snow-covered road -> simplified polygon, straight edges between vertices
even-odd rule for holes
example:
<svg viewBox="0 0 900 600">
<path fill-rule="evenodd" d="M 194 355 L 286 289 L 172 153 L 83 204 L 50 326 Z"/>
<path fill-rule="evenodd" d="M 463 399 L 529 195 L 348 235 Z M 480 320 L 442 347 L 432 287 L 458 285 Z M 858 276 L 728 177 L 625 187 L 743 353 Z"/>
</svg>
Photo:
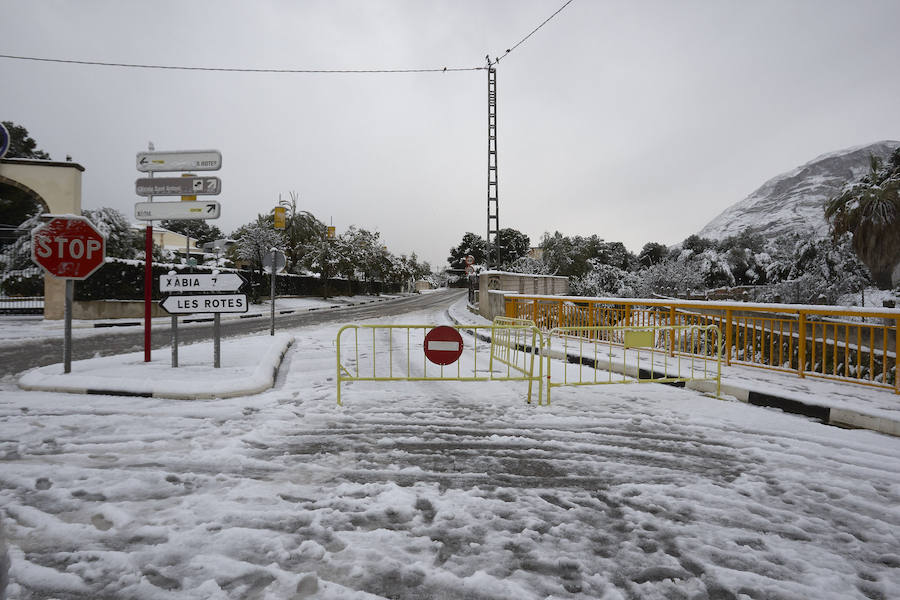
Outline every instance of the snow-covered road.
<svg viewBox="0 0 900 600">
<path fill-rule="evenodd" d="M 840 430 L 794 416 L 659 385 L 560 388 L 551 407 L 524 404 L 522 383 L 355 383 L 346 387 L 343 408 L 336 406 L 334 340 L 336 325 L 297 329 L 274 389 L 259 395 L 224 400 L 194 401 L 21 392 L 9 381 L 0 382 L 0 503 L 11 562 L 8 598 L 268 599 L 295 598 L 499 599 L 580 598 L 801 599 L 896 598 L 900 591 L 900 439 L 869 432 Z M 448 322 L 441 310 L 392 318 L 403 323 Z"/>
</svg>

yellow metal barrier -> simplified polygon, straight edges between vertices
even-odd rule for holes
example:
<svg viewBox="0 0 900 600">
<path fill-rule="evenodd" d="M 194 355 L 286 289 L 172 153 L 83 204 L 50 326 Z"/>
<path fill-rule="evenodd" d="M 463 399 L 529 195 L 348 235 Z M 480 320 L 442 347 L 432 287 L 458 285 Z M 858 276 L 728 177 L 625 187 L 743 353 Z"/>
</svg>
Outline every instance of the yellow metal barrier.
<svg viewBox="0 0 900 600">
<path fill-rule="evenodd" d="M 543 342 L 543 333 L 530 322 L 518 320 L 505 320 L 492 325 L 450 326 L 459 331 L 471 334 L 471 338 L 464 336 L 462 354 L 456 362 L 447 366 L 431 363 L 425 355 L 424 345 L 425 335 L 437 325 L 394 325 L 376 324 L 366 325 L 348 324 L 339 329 L 336 338 L 337 370 L 337 403 L 342 406 L 341 387 L 343 383 L 357 381 L 463 381 L 528 381 L 528 403 L 531 399 L 533 382 L 538 382 L 539 404 L 542 400 L 542 362 L 538 360 L 538 375 L 534 374 L 534 355 L 539 355 Z M 489 352 L 488 356 L 479 356 L 479 350 Z M 490 333 L 490 341 L 484 341 L 482 336 Z M 479 363 L 488 367 L 479 371 Z"/>
<path fill-rule="evenodd" d="M 552 328 L 547 336 L 544 354 L 547 365 L 547 401 L 549 405 L 552 387 L 625 383 L 661 383 L 706 380 L 716 382 L 716 396 L 720 396 L 722 347 L 719 330 L 716 325 L 648 326 L 574 326 Z M 557 339 L 562 351 L 554 353 L 553 343 Z M 552 357 L 562 359 L 551 364 Z"/>
<path fill-rule="evenodd" d="M 531 319 L 543 330 L 564 327 L 582 329 L 588 338 L 596 326 L 717 325 L 724 335 L 724 357 L 726 365 L 737 364 L 793 373 L 801 377 L 818 377 L 890 389 L 900 395 L 900 380 L 897 376 L 896 334 L 900 328 L 900 310 L 730 302 L 688 301 L 653 299 L 594 298 L 520 295 L 506 296 L 506 317 Z"/>
</svg>

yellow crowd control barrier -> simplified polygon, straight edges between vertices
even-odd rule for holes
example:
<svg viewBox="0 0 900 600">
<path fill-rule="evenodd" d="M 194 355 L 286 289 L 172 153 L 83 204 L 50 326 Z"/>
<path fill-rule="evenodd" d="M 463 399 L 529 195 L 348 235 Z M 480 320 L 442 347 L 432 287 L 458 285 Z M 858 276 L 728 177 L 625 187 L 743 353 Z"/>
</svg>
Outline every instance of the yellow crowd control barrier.
<svg viewBox="0 0 900 600">
<path fill-rule="evenodd" d="M 588 327 L 608 325 L 638 326 L 659 324 L 672 325 L 717 325 L 722 332 L 725 365 L 737 364 L 796 374 L 800 377 L 817 377 L 888 389 L 900 395 L 900 377 L 898 373 L 897 339 L 900 328 L 900 310 L 867 308 L 656 299 L 590 298 L 567 296 L 544 296 L 508 294 L 505 300 L 506 317 L 529 318 L 545 331 L 557 327 Z"/>
<path fill-rule="evenodd" d="M 341 387 L 343 383 L 358 381 L 398 382 L 407 381 L 425 382 L 430 381 L 528 381 L 528 402 L 531 402 L 533 382 L 538 382 L 539 404 L 542 400 L 542 361 L 537 358 L 538 374 L 534 373 L 535 359 L 543 345 L 543 333 L 529 321 L 505 318 L 504 322 L 485 325 L 447 326 L 472 335 L 462 336 L 463 342 L 459 358 L 452 364 L 440 365 L 430 362 L 425 353 L 425 336 L 437 325 L 349 324 L 341 327 L 336 336 L 337 370 L 337 403 L 341 405 Z"/>
<path fill-rule="evenodd" d="M 547 382 L 547 401 L 549 405 L 552 387 L 625 383 L 662 383 L 704 380 L 714 381 L 716 385 L 716 396 L 720 396 L 722 352 L 722 344 L 718 327 L 714 325 L 689 325 L 683 326 L 648 325 L 644 326 L 578 326 L 553 328 L 547 334 L 545 347 Z M 551 362 L 553 358 L 562 359 Z"/>
</svg>

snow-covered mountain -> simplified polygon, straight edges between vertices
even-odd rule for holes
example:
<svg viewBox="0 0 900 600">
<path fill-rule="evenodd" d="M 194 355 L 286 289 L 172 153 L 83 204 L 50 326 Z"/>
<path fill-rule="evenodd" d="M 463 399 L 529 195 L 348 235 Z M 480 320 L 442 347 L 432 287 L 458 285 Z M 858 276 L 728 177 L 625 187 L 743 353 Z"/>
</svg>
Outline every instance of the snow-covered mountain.
<svg viewBox="0 0 900 600">
<path fill-rule="evenodd" d="M 739 233 L 748 227 L 768 237 L 774 237 L 787 232 L 811 233 L 821 237 L 828 233 L 828 225 L 824 217 L 824 203 L 839 193 L 846 182 L 856 180 L 869 169 L 869 154 L 885 159 L 900 145 L 899 141 L 881 141 L 868 145 L 858 146 L 822 155 L 795 169 L 772 178 L 746 198 L 732 205 L 706 225 L 698 234 L 702 237 L 720 239 Z"/>
</svg>

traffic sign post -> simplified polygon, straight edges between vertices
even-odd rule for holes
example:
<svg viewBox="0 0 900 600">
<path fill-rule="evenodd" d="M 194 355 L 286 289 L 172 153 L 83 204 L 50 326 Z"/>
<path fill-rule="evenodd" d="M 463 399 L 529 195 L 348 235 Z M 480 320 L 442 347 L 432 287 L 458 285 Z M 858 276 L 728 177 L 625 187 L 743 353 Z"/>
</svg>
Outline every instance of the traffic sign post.
<svg viewBox="0 0 900 600">
<path fill-rule="evenodd" d="M 463 350 L 463 341 L 461 335 L 455 328 L 448 326 L 439 326 L 432 329 L 426 334 L 424 342 L 424 350 L 426 358 L 432 363 L 443 366 L 451 364 L 457 361 L 461 355 Z"/>
<path fill-rule="evenodd" d="M 220 215 L 220 204 L 214 201 L 196 202 L 196 195 L 218 195 L 221 191 L 221 180 L 217 177 L 199 177 L 191 173 L 185 173 L 180 177 L 154 177 L 155 172 L 198 171 L 215 171 L 222 168 L 222 154 L 217 150 L 199 150 L 156 152 L 150 143 L 149 151 L 136 153 L 136 167 L 139 172 L 149 173 L 149 177 L 136 180 L 135 189 L 137 195 L 148 197 L 149 202 L 140 202 L 135 205 L 135 219 L 148 222 L 145 231 L 145 265 L 144 362 L 151 362 L 151 334 L 152 272 L 151 261 L 153 241 L 152 236 L 152 220 L 198 220 L 217 219 Z M 172 320 L 173 347 L 172 352 L 172 366 L 177 367 L 177 313 L 173 313 Z M 193 202 L 169 202 L 153 203 L 153 196 L 181 196 L 182 201 L 189 200 Z M 218 337 L 219 313 L 215 312 L 216 339 L 215 344 L 215 366 L 219 367 L 219 341 Z M 186 256 L 190 265 L 190 237 L 186 240 Z"/>
<path fill-rule="evenodd" d="M 274 337 L 275 323 L 275 301 L 276 273 L 286 265 L 286 255 L 282 252 L 273 246 L 269 254 L 263 256 L 263 265 L 265 270 L 270 273 L 270 298 L 271 302 L 270 335 Z"/>
<path fill-rule="evenodd" d="M 104 264 L 105 260 L 106 237 L 86 218 L 72 215 L 54 218 L 34 229 L 31 236 L 32 260 L 52 276 L 65 279 L 64 338 L 63 357 L 65 374 L 71 373 L 72 338 L 71 333 L 72 307 L 74 296 L 74 281 L 86 279 Z"/>
<path fill-rule="evenodd" d="M 177 314 L 214 311 L 214 367 L 220 368 L 220 312 L 246 312 L 247 308 L 246 296 L 242 294 L 234 295 L 219 294 L 194 296 L 186 295 L 168 296 L 159 304 L 172 315 L 172 368 L 178 368 L 177 347 L 178 343 L 177 324 Z M 159 276 L 160 293 L 205 292 L 226 292 L 237 291 L 247 281 L 237 273 L 220 273 L 216 271 L 210 274 L 177 273 L 171 270 L 168 274 Z M 228 299 L 223 303 L 222 298 Z M 245 308 L 240 310 L 242 304 Z"/>
</svg>

